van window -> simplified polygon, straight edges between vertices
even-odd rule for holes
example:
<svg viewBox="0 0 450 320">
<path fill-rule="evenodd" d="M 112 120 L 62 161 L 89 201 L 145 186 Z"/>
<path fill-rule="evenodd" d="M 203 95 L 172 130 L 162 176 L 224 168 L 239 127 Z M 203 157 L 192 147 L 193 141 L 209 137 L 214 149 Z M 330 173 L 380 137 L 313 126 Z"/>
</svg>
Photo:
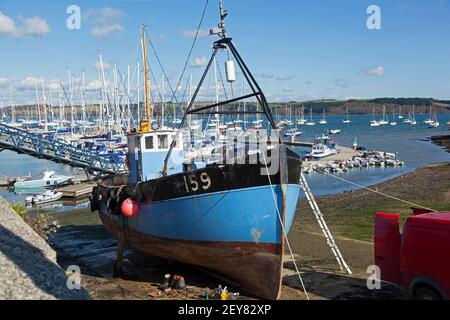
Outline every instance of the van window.
<svg viewBox="0 0 450 320">
<path fill-rule="evenodd" d="M 168 135 L 158 135 L 158 148 L 161 149 L 167 149 L 169 148 L 168 141 Z"/>
<path fill-rule="evenodd" d="M 146 150 L 149 150 L 154 148 L 153 140 L 153 136 L 149 136 L 145 137 L 145 146 Z"/>
</svg>

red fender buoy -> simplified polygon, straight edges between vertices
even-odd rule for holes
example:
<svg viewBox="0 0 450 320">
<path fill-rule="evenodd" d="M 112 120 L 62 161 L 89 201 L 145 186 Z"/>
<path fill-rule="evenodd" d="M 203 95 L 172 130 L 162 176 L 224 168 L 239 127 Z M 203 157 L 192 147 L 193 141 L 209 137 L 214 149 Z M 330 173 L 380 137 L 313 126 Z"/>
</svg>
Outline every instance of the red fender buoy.
<svg viewBox="0 0 450 320">
<path fill-rule="evenodd" d="M 136 216 L 139 212 L 140 208 L 140 206 L 138 202 L 130 198 L 128 198 L 122 203 L 121 208 L 121 212 L 123 216 L 128 217 L 132 217 Z"/>
</svg>

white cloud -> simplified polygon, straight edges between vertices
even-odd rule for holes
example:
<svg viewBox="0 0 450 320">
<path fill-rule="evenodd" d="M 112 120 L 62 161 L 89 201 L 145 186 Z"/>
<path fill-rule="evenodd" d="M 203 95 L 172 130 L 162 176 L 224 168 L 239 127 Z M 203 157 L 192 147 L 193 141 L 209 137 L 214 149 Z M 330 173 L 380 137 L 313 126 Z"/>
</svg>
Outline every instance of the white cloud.
<svg viewBox="0 0 450 320">
<path fill-rule="evenodd" d="M 34 16 L 26 18 L 22 17 L 19 17 L 20 24 L 17 26 L 13 19 L 4 14 L 0 11 L 0 36 L 7 36 L 17 38 L 34 37 L 38 37 L 42 36 L 46 34 L 51 30 L 46 20 L 38 16 Z"/>
<path fill-rule="evenodd" d="M 124 31 L 124 28 L 120 21 L 125 18 L 126 14 L 119 9 L 115 9 L 108 7 L 103 7 L 105 8 L 91 9 L 87 10 L 84 15 L 84 19 L 88 24 L 92 25 L 90 32 L 91 35 L 98 38 L 106 38 L 110 35 L 118 36 L 120 34 Z"/>
<path fill-rule="evenodd" d="M 9 87 L 9 83 L 10 83 L 9 79 L 4 78 L 0 78 L 0 88 L 4 88 Z"/>
<path fill-rule="evenodd" d="M 98 89 L 102 88 L 102 81 L 100 79 L 96 79 L 91 81 L 90 81 L 86 84 L 85 89 L 87 91 L 91 91 L 100 90 Z"/>
<path fill-rule="evenodd" d="M 103 61 L 103 69 L 106 70 L 110 69 L 111 67 L 111 65 L 110 64 Z M 94 66 L 95 69 L 99 71 L 101 70 L 101 65 L 100 61 L 97 61 Z"/>
<path fill-rule="evenodd" d="M 289 81 L 294 79 L 295 77 L 295 75 L 285 75 L 283 76 L 277 76 L 276 79 L 277 81 L 281 81 L 281 82 L 285 81 Z"/>
<path fill-rule="evenodd" d="M 48 87 L 52 90 L 59 90 L 59 87 L 60 85 L 58 80 L 51 80 L 49 84 L 48 83 Z"/>
<path fill-rule="evenodd" d="M 201 57 L 194 59 L 195 60 L 191 63 L 191 67 L 195 68 L 199 68 L 206 65 L 208 63 L 208 59 L 207 61 L 206 57 Z"/>
<path fill-rule="evenodd" d="M 334 82 L 333 80 L 335 86 L 337 87 L 346 88 L 352 85 L 352 83 L 346 80 L 339 78 L 335 79 L 334 78 Z"/>
<path fill-rule="evenodd" d="M 197 30 L 184 30 L 180 33 L 182 37 L 187 38 L 195 38 Z M 198 38 L 204 38 L 209 36 L 210 34 L 209 30 L 204 29 L 200 29 L 198 33 Z"/>
<path fill-rule="evenodd" d="M 118 23 L 113 24 L 109 25 L 96 26 L 91 29 L 90 34 L 95 37 L 102 38 L 106 38 L 111 33 L 116 35 L 116 36 L 120 33 L 124 31 L 124 29 L 122 25 Z"/>
<path fill-rule="evenodd" d="M 362 74 L 366 75 L 367 76 L 373 76 L 380 77 L 384 76 L 385 72 L 385 71 L 384 67 L 380 66 L 378 67 L 370 68 L 366 68 L 361 70 Z"/>
<path fill-rule="evenodd" d="M 255 76 L 260 78 L 269 79 L 273 79 L 275 76 L 272 74 L 263 73 L 259 74 L 256 74 Z"/>
<path fill-rule="evenodd" d="M 13 35 L 16 31 L 16 27 L 14 21 L 9 17 L 5 15 L 0 11 L 0 35 Z"/>
<path fill-rule="evenodd" d="M 36 84 L 40 83 L 41 80 L 37 78 L 30 76 L 20 81 L 19 85 L 16 87 L 20 90 L 35 90 L 35 88 Z"/>
</svg>

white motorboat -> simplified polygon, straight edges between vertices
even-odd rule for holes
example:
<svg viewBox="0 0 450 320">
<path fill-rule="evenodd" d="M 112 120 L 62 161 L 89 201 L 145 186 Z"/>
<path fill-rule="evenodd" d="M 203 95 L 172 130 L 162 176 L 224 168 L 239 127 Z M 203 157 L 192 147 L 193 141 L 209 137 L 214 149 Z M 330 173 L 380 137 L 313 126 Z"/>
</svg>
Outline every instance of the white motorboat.
<svg viewBox="0 0 450 320">
<path fill-rule="evenodd" d="M 292 128 L 294 129 L 291 129 L 285 132 L 284 135 L 286 137 L 295 137 L 303 135 L 303 132 L 296 130 L 298 129 Z"/>
<path fill-rule="evenodd" d="M 319 159 L 332 155 L 337 154 L 337 147 L 334 143 L 330 138 L 330 137 L 326 135 L 322 135 L 322 137 L 317 138 L 312 148 L 311 152 L 307 154 L 308 159 L 309 158 L 315 159 Z"/>
<path fill-rule="evenodd" d="M 341 130 L 339 129 L 333 129 L 329 131 L 329 133 L 334 135 L 337 134 L 341 133 Z"/>
<path fill-rule="evenodd" d="M 30 196 L 25 199 L 26 203 L 31 204 L 40 204 L 52 202 L 58 200 L 64 195 L 60 192 L 56 192 L 49 190 L 45 192 L 34 196 Z"/>
<path fill-rule="evenodd" d="M 72 176 L 68 176 L 58 175 L 53 171 L 46 170 L 42 173 L 38 175 L 30 177 L 22 181 L 19 181 L 14 184 L 14 188 L 44 188 L 48 187 L 55 186 L 68 182 L 74 177 Z"/>
</svg>

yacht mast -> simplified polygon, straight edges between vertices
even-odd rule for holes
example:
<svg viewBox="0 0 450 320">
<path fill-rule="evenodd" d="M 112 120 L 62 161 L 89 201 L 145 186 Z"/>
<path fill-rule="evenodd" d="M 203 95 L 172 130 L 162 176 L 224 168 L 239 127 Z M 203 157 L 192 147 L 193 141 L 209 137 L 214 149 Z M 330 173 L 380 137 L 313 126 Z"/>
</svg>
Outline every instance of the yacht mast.
<svg viewBox="0 0 450 320">
<path fill-rule="evenodd" d="M 47 103 L 46 99 L 45 90 L 44 81 L 42 77 L 41 76 L 42 94 L 42 102 L 44 110 L 44 129 L 47 133 L 48 129 L 47 114 Z"/>
<path fill-rule="evenodd" d="M 145 32 L 145 28 L 143 24 L 141 28 L 142 52 L 143 56 L 144 74 L 145 97 L 145 102 L 146 118 L 145 122 L 147 123 L 142 123 L 141 130 L 144 131 L 150 131 L 151 129 L 151 116 L 149 90 L 148 68 L 147 63 L 147 54 Z"/>
</svg>

